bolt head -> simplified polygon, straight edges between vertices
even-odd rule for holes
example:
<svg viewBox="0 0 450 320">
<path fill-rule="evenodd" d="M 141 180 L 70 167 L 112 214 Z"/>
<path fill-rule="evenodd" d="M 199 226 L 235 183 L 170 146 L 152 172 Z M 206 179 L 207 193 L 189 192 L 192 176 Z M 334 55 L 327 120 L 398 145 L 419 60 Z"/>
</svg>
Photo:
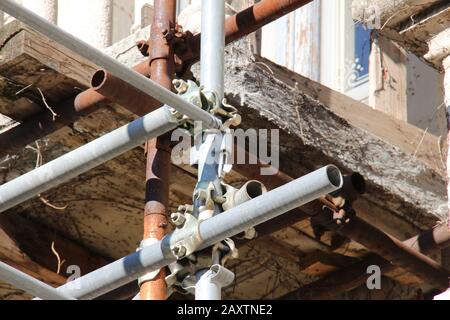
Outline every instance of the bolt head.
<svg viewBox="0 0 450 320">
<path fill-rule="evenodd" d="M 186 249 L 187 248 L 183 246 L 178 244 L 179 245 L 175 245 L 172 251 L 175 256 L 179 259 L 185 256 L 187 251 Z"/>
<path fill-rule="evenodd" d="M 173 83 L 175 89 L 178 93 L 179 94 L 184 94 L 188 89 L 188 84 L 182 80 L 178 79 L 174 79 L 172 83 Z"/>
<path fill-rule="evenodd" d="M 171 220 L 173 224 L 177 227 L 179 227 L 183 226 L 186 220 L 185 216 L 182 214 L 178 212 L 171 214 Z"/>
</svg>

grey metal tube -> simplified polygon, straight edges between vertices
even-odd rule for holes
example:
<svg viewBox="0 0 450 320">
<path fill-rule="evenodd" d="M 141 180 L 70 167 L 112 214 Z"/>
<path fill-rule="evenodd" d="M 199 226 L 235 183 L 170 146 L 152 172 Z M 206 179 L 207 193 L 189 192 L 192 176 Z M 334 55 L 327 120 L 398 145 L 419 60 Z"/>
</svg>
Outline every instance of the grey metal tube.
<svg viewBox="0 0 450 320">
<path fill-rule="evenodd" d="M 79 175 L 138 146 L 148 140 L 159 136 L 176 128 L 179 123 L 173 118 L 170 107 L 165 106 L 151 113 L 109 133 L 50 162 L 0 186 L 0 213 Z"/>
<path fill-rule="evenodd" d="M 32 12 L 10 0 L 0 0 L 0 10 L 5 12 L 30 26 L 37 31 L 43 34 L 99 66 L 104 68 L 113 75 L 127 82 L 138 89 L 159 101 L 170 106 L 178 111 L 194 120 L 202 121 L 206 127 L 216 128 L 220 128 L 220 122 L 205 111 L 189 103 L 170 91 L 166 89 L 142 75 L 139 74 L 96 49 L 38 16 Z"/>
<path fill-rule="evenodd" d="M 217 94 L 218 102 L 221 104 L 224 96 L 224 59 L 225 37 L 225 0 L 202 0 L 201 31 L 201 63 L 200 68 L 201 73 L 200 77 L 201 83 L 205 90 Z M 213 163 L 203 162 L 204 159 L 199 159 L 198 164 L 199 168 L 198 179 L 199 182 L 196 188 L 207 185 L 211 182 L 215 185 L 215 196 L 220 196 L 222 195 L 218 170 L 219 168 L 217 158 Z M 197 215 L 198 208 L 203 205 L 198 200 L 194 202 L 194 211 Z M 200 153 L 205 157 L 208 153 L 202 148 L 208 145 L 205 139 Z M 220 205 L 215 205 L 215 213 L 222 212 Z"/>
<path fill-rule="evenodd" d="M 327 166 L 286 184 L 232 209 L 201 222 L 199 228 L 200 237 L 204 240 L 200 249 L 208 247 L 226 238 L 230 237 L 306 203 L 339 189 L 342 185 L 342 176 L 338 168 L 334 166 Z M 173 244 L 171 240 L 172 235 L 167 235 L 165 238 L 139 251 L 92 272 L 76 280 L 78 287 L 67 284 L 56 289 L 79 299 L 92 299 L 128 283 L 149 272 L 165 267 L 176 260 L 170 249 Z"/>
<path fill-rule="evenodd" d="M 20 271 L 0 261 L 0 280 L 4 282 L 8 283 L 34 296 L 38 296 L 42 299 L 47 300 L 73 300 L 75 299 L 63 292 L 60 292 L 56 289 L 36 279 L 31 276 Z"/>
<path fill-rule="evenodd" d="M 168 254 L 167 252 L 163 253 L 164 245 L 163 240 L 155 243 L 138 251 L 87 274 L 73 281 L 73 283 L 69 283 L 57 288 L 59 292 L 73 296 L 79 299 L 83 299 L 87 300 L 96 298 L 128 283 L 149 272 L 160 269 L 178 260 L 173 256 Z"/>
<path fill-rule="evenodd" d="M 213 91 L 217 93 L 220 101 L 221 102 L 224 96 L 224 61 L 225 39 L 225 32 L 224 28 L 225 24 L 225 0 L 202 0 L 201 33 L 201 71 L 200 80 L 206 91 Z"/>
<path fill-rule="evenodd" d="M 339 170 L 336 166 L 329 165 L 297 179 L 227 211 L 222 214 L 213 217 L 200 223 L 199 230 L 202 238 L 204 242 L 201 248 L 205 248 L 223 240 L 276 217 L 284 213 L 334 191 L 342 187 L 343 179 Z"/>
</svg>

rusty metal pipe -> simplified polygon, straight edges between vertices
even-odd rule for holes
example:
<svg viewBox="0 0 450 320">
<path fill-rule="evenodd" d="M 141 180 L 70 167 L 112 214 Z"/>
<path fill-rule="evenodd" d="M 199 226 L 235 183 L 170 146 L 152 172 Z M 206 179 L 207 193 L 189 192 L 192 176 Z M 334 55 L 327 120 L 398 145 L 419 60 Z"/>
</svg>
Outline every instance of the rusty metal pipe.
<svg viewBox="0 0 450 320">
<path fill-rule="evenodd" d="M 339 229 L 338 233 L 347 237 L 361 244 L 389 261 L 394 265 L 399 266 L 421 278 L 425 282 L 429 283 L 439 289 L 448 290 L 449 280 L 449 273 L 435 261 L 410 247 L 394 237 L 387 234 L 359 218 L 355 216 L 351 222 Z"/>
<path fill-rule="evenodd" d="M 162 106 L 162 103 L 146 94 L 124 81 L 108 73 L 104 70 L 98 70 L 93 74 L 91 81 L 91 87 L 96 93 L 103 98 L 108 96 L 108 100 L 113 101 L 126 108 L 130 111 L 139 116 L 143 116 L 149 112 L 153 111 Z"/>
<path fill-rule="evenodd" d="M 226 19 L 225 24 L 225 41 L 227 45 L 237 40 L 254 32 L 269 23 L 313 1 L 311 0 L 262 0 L 256 4 Z M 193 53 L 194 53 L 191 63 L 196 61 L 198 58 L 198 53 L 200 52 L 201 34 L 196 34 L 191 40 L 190 46 Z"/>
<path fill-rule="evenodd" d="M 342 270 L 338 270 L 330 274 L 319 280 L 295 290 L 281 297 L 281 299 L 329 299 L 334 298 L 339 292 L 346 292 L 358 288 L 366 282 L 368 277 L 367 268 L 372 265 L 377 265 L 383 274 L 385 274 L 395 270 L 397 267 L 376 254 L 372 253 L 365 257 L 362 261 L 352 264 Z M 428 230 L 402 242 L 404 245 L 414 250 L 423 254 L 427 254 L 439 249 L 445 248 L 450 246 L 450 228 L 445 224 L 441 224 L 435 228 Z"/>
<path fill-rule="evenodd" d="M 166 136 L 147 142 L 146 150 L 147 154 L 145 206 L 144 215 L 144 239 L 161 240 L 166 234 L 168 230 L 169 187 L 171 158 L 170 151 L 170 138 Z M 174 76 L 174 60 L 173 51 L 165 37 L 175 26 L 176 12 L 176 0 L 154 0 L 154 14 L 149 42 L 150 70 L 150 75 L 153 80 L 167 89 L 171 90 Z M 140 286 L 140 300 L 165 300 L 167 296 L 167 285 L 165 281 L 166 273 L 164 267 L 153 279 L 142 282 Z M 142 105 L 143 109 L 154 107 L 157 102 L 149 96 Z M 130 86 L 126 89 L 136 93 L 128 95 L 139 99 L 140 92 L 136 92 L 134 87 Z M 123 103 L 131 107 L 135 102 L 139 107 L 139 101 L 132 102 L 124 99 Z"/>
<path fill-rule="evenodd" d="M 441 249 L 446 248 L 450 246 L 450 227 L 445 223 L 443 223 L 430 230 L 426 231 L 407 240 L 403 242 L 406 246 L 423 253 L 426 253 L 437 249 Z"/>
<path fill-rule="evenodd" d="M 264 0 L 240 12 L 226 20 L 225 30 L 226 34 L 226 43 L 228 44 L 241 38 L 259 29 L 265 25 L 309 3 L 313 0 Z"/>
</svg>

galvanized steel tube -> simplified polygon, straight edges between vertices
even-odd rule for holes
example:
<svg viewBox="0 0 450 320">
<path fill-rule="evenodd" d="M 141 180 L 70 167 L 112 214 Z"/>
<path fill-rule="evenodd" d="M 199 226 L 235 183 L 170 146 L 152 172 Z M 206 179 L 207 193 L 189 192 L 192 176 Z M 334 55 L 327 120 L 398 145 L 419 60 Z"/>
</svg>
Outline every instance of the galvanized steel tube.
<svg viewBox="0 0 450 320">
<path fill-rule="evenodd" d="M 174 120 L 169 107 L 165 106 L 151 113 L 105 135 L 54 160 L 46 164 L 0 186 L 0 212 L 4 211 L 81 174 L 138 146 L 148 140 L 159 136 L 176 128 L 179 123 Z"/>
<path fill-rule="evenodd" d="M 200 64 L 201 73 L 200 77 L 201 83 L 207 91 L 213 91 L 217 93 L 221 103 L 224 95 L 224 59 L 225 37 L 224 27 L 225 27 L 225 0 L 202 0 L 201 31 L 201 66 Z"/>
<path fill-rule="evenodd" d="M 288 183 L 249 201 L 227 211 L 202 222 L 199 227 L 201 236 L 204 240 L 203 248 L 207 247 L 213 244 L 242 232 L 252 227 L 274 218 L 288 211 L 301 206 L 320 197 L 330 193 L 342 187 L 343 179 L 339 170 L 336 166 L 329 165 Z"/>
<path fill-rule="evenodd" d="M 98 297 L 126 284 L 149 272 L 163 268 L 176 260 L 176 257 L 170 256 L 170 252 L 165 252 L 166 245 L 164 239 L 127 256 L 89 273 L 71 282 L 56 289 L 63 294 L 69 294 L 79 299 L 89 300 Z"/>
<path fill-rule="evenodd" d="M 8 283 L 14 286 L 19 289 L 23 290 L 31 295 L 38 296 L 42 299 L 47 300 L 75 300 L 66 293 L 58 291 L 54 288 L 36 279 L 31 276 L 20 271 L 0 261 L 0 280 L 4 282 Z"/>
</svg>

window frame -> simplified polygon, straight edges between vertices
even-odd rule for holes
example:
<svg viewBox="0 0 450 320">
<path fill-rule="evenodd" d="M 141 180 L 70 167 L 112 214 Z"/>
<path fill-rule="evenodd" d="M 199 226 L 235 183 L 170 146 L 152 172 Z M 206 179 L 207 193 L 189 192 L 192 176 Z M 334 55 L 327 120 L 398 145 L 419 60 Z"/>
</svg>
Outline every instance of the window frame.
<svg viewBox="0 0 450 320">
<path fill-rule="evenodd" d="M 321 34 L 320 38 L 321 46 L 321 59 L 320 82 L 325 85 L 337 91 L 339 91 L 359 101 L 367 102 L 369 98 L 369 74 L 365 75 L 354 82 L 352 86 L 348 86 L 348 77 L 352 72 L 351 66 L 355 60 L 355 32 L 354 23 L 352 19 L 351 0 L 326 1 L 321 0 Z"/>
</svg>

